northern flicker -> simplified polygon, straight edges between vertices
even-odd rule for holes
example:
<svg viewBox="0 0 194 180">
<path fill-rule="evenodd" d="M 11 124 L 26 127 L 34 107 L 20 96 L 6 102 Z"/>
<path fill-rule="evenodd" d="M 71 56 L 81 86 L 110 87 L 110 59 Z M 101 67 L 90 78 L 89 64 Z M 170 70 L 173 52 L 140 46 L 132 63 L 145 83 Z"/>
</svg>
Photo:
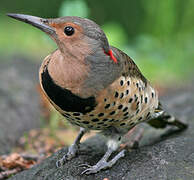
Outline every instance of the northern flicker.
<svg viewBox="0 0 194 180">
<path fill-rule="evenodd" d="M 131 129 L 138 124 L 142 122 L 146 122 L 157 128 L 163 128 L 167 125 L 174 125 L 181 129 L 185 129 L 187 125 L 181 122 L 172 116 L 163 111 L 158 99 L 158 93 L 149 82 L 142 74 L 132 59 L 126 54 L 117 48 L 110 46 L 106 36 L 100 27 L 94 22 L 88 19 L 70 16 L 52 19 L 46 19 L 38 17 L 20 14 L 8 14 L 8 16 L 32 25 L 40 29 L 50 36 L 57 43 L 58 49 L 45 58 L 40 68 L 39 75 L 41 87 L 51 104 L 72 124 L 81 127 L 78 135 L 75 141 L 69 148 L 69 152 L 56 162 L 58 167 L 63 165 L 67 161 L 72 159 L 77 153 L 80 141 L 85 132 L 89 130 L 99 130 L 107 137 L 107 151 L 100 161 L 95 166 L 89 166 L 83 173 L 87 174 L 96 173 L 103 169 L 109 168 L 115 164 L 117 160 L 124 156 L 124 149 L 119 152 L 112 160 L 107 161 L 111 154 L 118 149 L 122 141 L 122 137 Z"/>
</svg>

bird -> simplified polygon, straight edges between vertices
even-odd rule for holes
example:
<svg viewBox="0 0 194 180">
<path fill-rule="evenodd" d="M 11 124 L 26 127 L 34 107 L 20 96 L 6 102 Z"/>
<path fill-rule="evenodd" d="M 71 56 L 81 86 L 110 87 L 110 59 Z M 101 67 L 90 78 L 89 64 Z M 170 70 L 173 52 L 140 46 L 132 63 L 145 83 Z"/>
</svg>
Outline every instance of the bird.
<svg viewBox="0 0 194 180">
<path fill-rule="evenodd" d="M 78 135 L 66 154 L 56 162 L 57 167 L 62 167 L 65 162 L 69 161 L 77 155 L 81 139 L 85 133 L 91 130 L 99 130 L 106 138 L 107 150 L 102 158 L 94 165 L 86 165 L 86 169 L 81 174 L 90 174 L 97 173 L 104 169 L 110 168 L 121 158 L 125 156 L 126 149 L 123 149 L 119 152 L 110 160 L 109 159 L 113 152 L 118 151 L 123 139 L 124 135 L 140 123 L 144 122 L 156 128 L 164 128 L 168 125 L 175 126 L 181 130 L 186 129 L 187 124 L 182 122 L 164 110 L 159 100 L 158 92 L 144 76 L 133 60 L 126 54 L 117 48 L 110 45 L 104 31 L 94 21 L 84 18 L 73 16 L 68 16 L 56 18 L 42 18 L 30 15 L 9 13 L 8 16 L 23 22 L 30 24 L 46 33 L 56 44 L 58 48 L 44 59 L 40 68 L 39 73 L 40 84 L 44 94 L 57 111 L 61 114 L 73 125 L 80 127 Z"/>
</svg>

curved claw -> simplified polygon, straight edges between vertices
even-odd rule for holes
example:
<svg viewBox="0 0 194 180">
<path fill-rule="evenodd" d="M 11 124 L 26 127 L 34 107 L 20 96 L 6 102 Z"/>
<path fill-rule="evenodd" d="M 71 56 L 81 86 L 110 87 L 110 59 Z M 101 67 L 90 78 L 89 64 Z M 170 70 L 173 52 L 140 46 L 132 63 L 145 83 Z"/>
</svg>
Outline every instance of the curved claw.
<svg viewBox="0 0 194 180">
<path fill-rule="evenodd" d="M 64 155 L 61 159 L 56 162 L 56 165 L 58 168 L 64 165 L 64 164 L 67 160 L 67 155 Z"/>
<path fill-rule="evenodd" d="M 69 147 L 69 149 L 68 153 L 64 155 L 61 159 L 56 162 L 56 166 L 59 167 L 60 167 L 65 164 L 65 162 L 69 161 L 70 160 L 74 157 L 75 157 L 78 150 L 78 146 L 77 145 L 73 145 Z"/>
<path fill-rule="evenodd" d="M 60 167 L 59 162 L 60 161 L 56 161 L 56 167 L 59 168 Z"/>
<path fill-rule="evenodd" d="M 66 162 L 72 159 L 72 158 L 76 155 L 71 153 L 71 152 L 69 152 L 66 154 L 60 159 L 56 162 L 56 166 L 59 167 L 63 166 Z"/>
<path fill-rule="evenodd" d="M 58 168 L 62 166 L 61 160 L 57 160 L 56 163 L 56 167 Z"/>
<path fill-rule="evenodd" d="M 108 168 L 106 166 L 102 167 L 94 165 L 95 166 L 90 166 L 90 168 L 88 168 L 81 173 L 81 175 L 86 174 L 93 174 L 98 172 L 103 169 L 104 169 Z"/>
<path fill-rule="evenodd" d="M 76 167 L 86 167 L 91 168 L 92 166 L 88 164 L 81 164 Z"/>
<path fill-rule="evenodd" d="M 81 174 L 81 175 L 85 174 L 88 170 L 87 168 L 86 170 L 84 170 Z"/>
<path fill-rule="evenodd" d="M 85 170 L 81 173 L 81 175 L 86 174 L 90 174 L 98 172 L 93 170 L 95 169 L 89 168 Z"/>
</svg>

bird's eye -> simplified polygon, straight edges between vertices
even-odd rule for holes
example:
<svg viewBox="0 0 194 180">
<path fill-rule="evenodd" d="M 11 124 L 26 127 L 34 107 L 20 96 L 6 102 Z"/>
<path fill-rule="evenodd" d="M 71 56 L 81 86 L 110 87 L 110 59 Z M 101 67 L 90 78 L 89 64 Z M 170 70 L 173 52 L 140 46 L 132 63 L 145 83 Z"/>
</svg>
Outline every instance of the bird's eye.
<svg viewBox="0 0 194 180">
<path fill-rule="evenodd" d="M 73 35 L 75 31 L 73 27 L 69 26 L 66 26 L 64 29 L 64 33 L 68 36 L 69 36 Z"/>
</svg>

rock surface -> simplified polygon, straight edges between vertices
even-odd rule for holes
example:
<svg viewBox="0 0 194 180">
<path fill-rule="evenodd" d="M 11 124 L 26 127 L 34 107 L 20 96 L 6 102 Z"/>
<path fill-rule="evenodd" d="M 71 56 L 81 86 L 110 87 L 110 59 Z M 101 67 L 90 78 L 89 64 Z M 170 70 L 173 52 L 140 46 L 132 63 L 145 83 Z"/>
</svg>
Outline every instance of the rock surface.
<svg viewBox="0 0 194 180">
<path fill-rule="evenodd" d="M 93 165 L 99 160 L 105 151 L 104 139 L 99 136 L 96 136 L 90 139 L 81 145 L 80 155 L 64 165 L 62 168 L 56 168 L 55 164 L 56 160 L 62 157 L 65 152 L 67 152 L 67 148 L 62 149 L 45 160 L 41 164 L 37 165 L 30 169 L 22 172 L 9 179 L 12 180 L 65 180 L 102 180 L 107 177 L 110 180 L 149 180 L 147 179 L 156 180 L 168 180 L 166 179 L 175 180 L 194 180 L 194 101 L 194 97 L 193 92 L 194 88 L 191 88 L 175 91 L 162 98 L 163 104 L 166 104 L 166 108 L 182 120 L 188 122 L 189 127 L 186 131 L 166 137 L 160 136 L 167 133 L 163 130 L 156 130 L 150 127 L 146 126 L 147 130 L 144 137 L 141 142 L 139 149 L 128 151 L 123 159 L 121 159 L 110 169 L 102 171 L 94 175 L 80 175 L 84 168 L 79 166 L 80 164 L 87 163 Z"/>
<path fill-rule="evenodd" d="M 0 154 L 9 153 L 12 148 L 15 144 L 19 138 L 19 137 L 23 135 L 25 131 L 27 131 L 32 128 L 39 127 L 40 125 L 40 108 L 38 104 L 39 99 L 38 94 L 36 89 L 36 85 L 38 82 L 38 65 L 33 63 L 28 60 L 20 58 L 14 58 L 14 60 L 4 61 L 3 62 L 1 58 L 0 69 Z"/>
</svg>

